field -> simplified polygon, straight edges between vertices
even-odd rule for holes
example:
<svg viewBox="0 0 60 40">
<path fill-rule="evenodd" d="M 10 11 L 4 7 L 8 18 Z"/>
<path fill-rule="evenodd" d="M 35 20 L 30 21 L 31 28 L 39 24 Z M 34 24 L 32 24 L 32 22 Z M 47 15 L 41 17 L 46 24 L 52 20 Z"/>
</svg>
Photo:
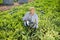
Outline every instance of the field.
<svg viewBox="0 0 60 40">
<path fill-rule="evenodd" d="M 4 11 L 0 11 L 0 40 L 60 40 L 60 2 L 59 4 L 60 0 L 34 0 L 34 2 L 27 3 L 22 5 L 13 7 L 9 10 Z M 33 32 L 32 36 L 30 36 L 28 35 L 32 32 L 30 31 L 34 29 L 29 29 L 24 26 L 23 23 L 22 19 L 25 14 L 29 9 L 31 7 L 33 7 L 31 6 L 35 7 L 37 15 L 38 15 L 39 19 L 38 18 L 39 23 L 38 24 L 39 27 L 36 31 L 36 33 Z M 26 30 L 27 28 L 28 30 L 29 31 Z M 34 34 L 36 35 L 33 35 Z"/>
</svg>

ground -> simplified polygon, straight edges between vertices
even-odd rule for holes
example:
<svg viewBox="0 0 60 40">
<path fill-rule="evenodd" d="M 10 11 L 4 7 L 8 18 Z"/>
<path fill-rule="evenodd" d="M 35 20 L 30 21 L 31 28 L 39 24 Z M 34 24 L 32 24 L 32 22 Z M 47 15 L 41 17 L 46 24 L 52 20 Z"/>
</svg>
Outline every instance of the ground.
<svg viewBox="0 0 60 40">
<path fill-rule="evenodd" d="M 17 6 L 21 4 L 15 3 L 13 4 L 15 5 L 1 5 L 0 3 L 0 11 L 3 11 L 8 10 L 14 6 Z"/>
</svg>

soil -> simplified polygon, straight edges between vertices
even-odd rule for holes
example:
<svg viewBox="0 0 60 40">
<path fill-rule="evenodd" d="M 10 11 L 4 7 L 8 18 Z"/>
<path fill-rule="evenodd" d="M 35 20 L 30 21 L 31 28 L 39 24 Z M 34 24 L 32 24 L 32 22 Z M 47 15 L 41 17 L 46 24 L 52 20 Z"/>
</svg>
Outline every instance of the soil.
<svg viewBox="0 0 60 40">
<path fill-rule="evenodd" d="M 14 3 L 13 5 L 6 5 L 0 4 L 0 11 L 3 11 L 11 9 L 13 6 L 17 6 L 21 4 L 18 3 Z"/>
</svg>

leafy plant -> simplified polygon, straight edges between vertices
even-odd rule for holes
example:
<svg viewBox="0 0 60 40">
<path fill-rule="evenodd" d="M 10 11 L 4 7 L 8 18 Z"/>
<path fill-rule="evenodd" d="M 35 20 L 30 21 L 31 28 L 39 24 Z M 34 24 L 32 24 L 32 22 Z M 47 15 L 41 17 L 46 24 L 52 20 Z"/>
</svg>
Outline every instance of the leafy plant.
<svg viewBox="0 0 60 40">
<path fill-rule="evenodd" d="M 4 40 L 60 40 L 60 12 L 56 11 L 57 7 L 56 7 L 58 3 L 56 3 L 58 0 L 40 0 L 38 1 L 38 0 L 35 0 L 35 1 L 27 4 L 24 4 L 19 6 L 15 6 L 15 7 L 13 7 L 12 9 L 6 11 L 0 12 L 0 39 L 4 39 Z M 36 10 L 36 12 L 39 18 L 38 21 L 39 21 L 38 25 L 39 26 L 38 29 L 36 30 L 36 32 L 34 32 L 31 34 L 31 31 L 33 31 L 34 29 L 30 29 L 24 26 L 23 24 L 23 20 L 22 19 L 25 14 L 31 6 L 34 6 Z M 31 35 L 30 35 L 31 34 Z"/>
</svg>

